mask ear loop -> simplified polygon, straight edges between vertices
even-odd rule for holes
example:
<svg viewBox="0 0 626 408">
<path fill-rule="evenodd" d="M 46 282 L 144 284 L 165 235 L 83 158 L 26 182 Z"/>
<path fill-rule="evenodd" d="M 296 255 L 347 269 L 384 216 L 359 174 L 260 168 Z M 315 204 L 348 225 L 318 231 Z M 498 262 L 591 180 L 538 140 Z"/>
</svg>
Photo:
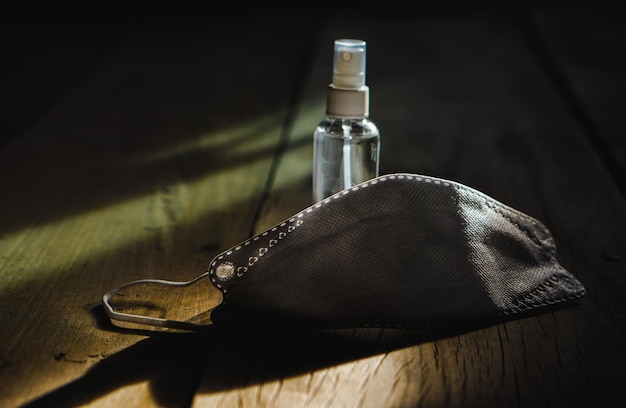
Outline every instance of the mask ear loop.
<svg viewBox="0 0 626 408">
<path fill-rule="evenodd" d="M 179 288 L 188 287 L 209 276 L 208 271 L 187 282 L 181 282 L 152 279 L 145 279 L 130 282 L 105 294 L 102 299 L 105 310 L 110 319 L 143 325 L 187 331 L 195 331 L 206 330 L 212 326 L 212 323 L 206 324 L 198 324 L 187 321 L 183 321 L 137 314 L 133 314 L 117 311 L 113 307 L 110 302 L 112 298 L 120 294 L 125 290 L 133 286 L 148 285 L 160 285 Z M 202 316 L 208 316 L 217 306 L 202 312 Z"/>
</svg>

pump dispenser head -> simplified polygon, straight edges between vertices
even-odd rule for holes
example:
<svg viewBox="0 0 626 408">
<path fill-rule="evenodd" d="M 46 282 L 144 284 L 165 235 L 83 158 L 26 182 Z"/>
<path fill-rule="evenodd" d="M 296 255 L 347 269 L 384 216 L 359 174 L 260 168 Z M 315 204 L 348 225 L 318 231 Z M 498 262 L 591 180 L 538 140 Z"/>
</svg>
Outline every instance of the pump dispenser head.
<svg viewBox="0 0 626 408">
<path fill-rule="evenodd" d="M 366 45 L 365 41 L 354 39 L 339 39 L 334 42 L 334 51 L 333 74 L 332 82 L 329 86 L 327 96 L 327 114 L 332 117 L 345 118 L 367 118 L 369 114 L 369 89 L 365 84 L 366 58 Z"/>
<path fill-rule="evenodd" d="M 333 85 L 338 88 L 347 89 L 359 89 L 365 85 L 366 55 L 366 45 L 364 41 L 358 40 L 344 39 L 346 40 L 336 40 L 334 44 Z"/>
</svg>

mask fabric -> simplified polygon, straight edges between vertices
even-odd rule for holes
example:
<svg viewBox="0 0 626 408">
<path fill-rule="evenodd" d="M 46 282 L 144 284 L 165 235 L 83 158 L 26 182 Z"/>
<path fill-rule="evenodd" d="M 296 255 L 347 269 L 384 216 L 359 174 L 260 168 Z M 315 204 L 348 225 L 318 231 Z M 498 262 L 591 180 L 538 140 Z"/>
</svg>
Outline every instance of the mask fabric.
<svg viewBox="0 0 626 408">
<path fill-rule="evenodd" d="M 310 328 L 384 327 L 427 329 L 445 327 L 513 315 L 580 298 L 586 293 L 583 285 L 557 262 L 555 243 L 548 229 L 535 219 L 467 186 L 452 181 L 411 174 L 392 174 L 381 176 L 338 193 L 313 205 L 274 227 L 216 256 L 210 264 L 208 274 L 212 284 L 223 293 L 223 302 L 212 311 L 211 318 L 215 325 L 275 325 Z"/>
</svg>

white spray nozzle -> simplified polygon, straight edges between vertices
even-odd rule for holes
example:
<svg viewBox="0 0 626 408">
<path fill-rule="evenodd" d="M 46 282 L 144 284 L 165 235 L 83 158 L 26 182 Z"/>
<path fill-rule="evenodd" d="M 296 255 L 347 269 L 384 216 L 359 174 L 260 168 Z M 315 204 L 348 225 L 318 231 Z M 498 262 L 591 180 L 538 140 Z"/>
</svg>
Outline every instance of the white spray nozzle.
<svg viewBox="0 0 626 408">
<path fill-rule="evenodd" d="M 349 39 L 335 40 L 333 75 L 333 86 L 338 88 L 349 89 L 359 89 L 365 86 L 366 46 L 365 41 Z"/>
</svg>

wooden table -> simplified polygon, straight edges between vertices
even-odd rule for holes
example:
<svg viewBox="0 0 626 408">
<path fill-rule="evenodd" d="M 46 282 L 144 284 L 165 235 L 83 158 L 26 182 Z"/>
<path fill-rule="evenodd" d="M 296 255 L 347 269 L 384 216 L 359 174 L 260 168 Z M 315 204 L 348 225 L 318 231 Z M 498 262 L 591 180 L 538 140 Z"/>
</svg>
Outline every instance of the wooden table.
<svg viewBox="0 0 626 408">
<path fill-rule="evenodd" d="M 310 13 L 154 14 L 141 17 L 87 17 L 83 20 L 22 19 L 4 23 L 0 165 L 2 199 L 0 226 L 0 406 L 328 407 L 497 407 L 616 406 L 623 400 L 626 360 L 626 162 L 625 77 L 626 25 L 613 10 L 556 7 L 509 9 L 368 10 L 348 18 L 319 9 Z M 101 305 L 102 294 L 127 282 L 147 278 L 186 281 L 204 272 L 213 256 L 311 205 L 312 130 L 324 115 L 334 38 L 363 38 L 368 44 L 367 82 L 371 90 L 371 116 L 382 132 L 381 174 L 404 172 L 447 178 L 471 186 L 542 221 L 556 237 L 558 261 L 585 285 L 588 295 L 569 307 L 447 336 L 391 347 L 368 347 L 330 336 L 259 332 L 165 333 L 120 329 L 109 322 Z"/>
</svg>

